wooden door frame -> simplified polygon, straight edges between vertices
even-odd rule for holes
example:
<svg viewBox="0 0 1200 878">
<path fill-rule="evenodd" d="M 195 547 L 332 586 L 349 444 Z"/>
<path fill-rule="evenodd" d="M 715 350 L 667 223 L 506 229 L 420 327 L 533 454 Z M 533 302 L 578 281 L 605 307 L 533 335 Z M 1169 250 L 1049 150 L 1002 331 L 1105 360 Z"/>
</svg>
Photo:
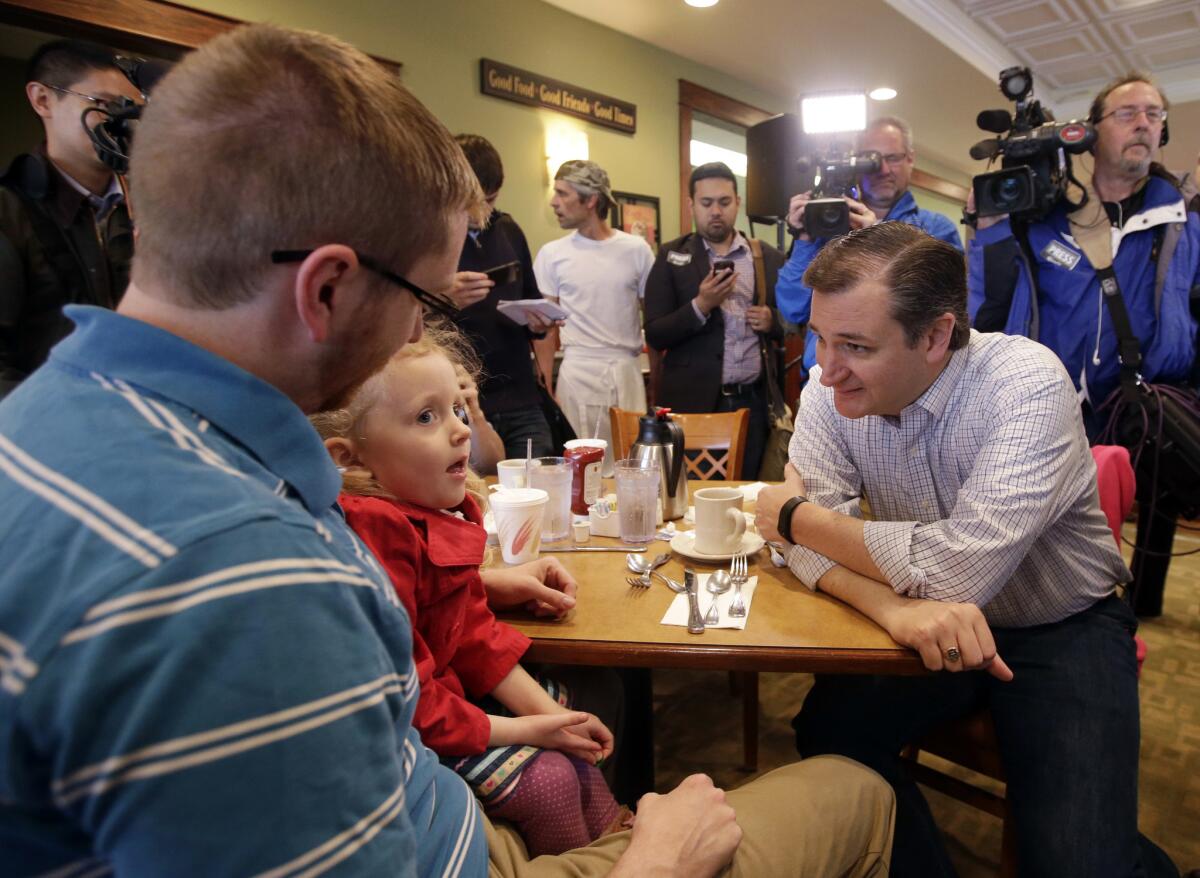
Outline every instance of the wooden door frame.
<svg viewBox="0 0 1200 878">
<path fill-rule="evenodd" d="M 679 88 L 679 167 L 680 189 L 680 235 L 691 232 L 692 218 L 688 205 L 689 197 L 688 191 L 691 170 L 690 143 L 692 136 L 693 112 L 700 112 L 725 122 L 748 128 L 777 115 L 711 90 L 681 78 L 678 82 Z"/>
<path fill-rule="evenodd" d="M 210 39 L 245 23 L 239 19 L 189 8 L 164 0 L 0 0 L 0 22 L 43 32 L 108 44 L 170 60 L 177 60 Z M 389 59 L 371 56 L 398 72 L 402 64 Z"/>
</svg>

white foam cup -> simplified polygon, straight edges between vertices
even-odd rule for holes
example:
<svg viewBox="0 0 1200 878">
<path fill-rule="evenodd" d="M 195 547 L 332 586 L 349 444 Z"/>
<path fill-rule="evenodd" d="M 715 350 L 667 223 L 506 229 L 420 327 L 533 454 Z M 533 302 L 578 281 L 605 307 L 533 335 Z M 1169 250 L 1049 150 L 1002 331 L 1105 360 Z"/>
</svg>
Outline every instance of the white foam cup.
<svg viewBox="0 0 1200 878">
<path fill-rule="evenodd" d="M 490 507 L 494 517 L 503 559 L 507 564 L 521 564 L 536 559 L 540 548 L 542 529 L 542 520 L 549 498 L 547 491 L 533 488 L 508 488 L 493 493 L 490 498 Z"/>
</svg>

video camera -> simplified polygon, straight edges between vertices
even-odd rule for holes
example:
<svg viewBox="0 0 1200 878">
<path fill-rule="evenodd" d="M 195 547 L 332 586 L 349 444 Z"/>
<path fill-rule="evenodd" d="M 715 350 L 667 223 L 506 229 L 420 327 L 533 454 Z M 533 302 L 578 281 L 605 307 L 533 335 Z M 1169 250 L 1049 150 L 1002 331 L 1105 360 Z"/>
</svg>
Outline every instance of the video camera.
<svg viewBox="0 0 1200 878">
<path fill-rule="evenodd" d="M 849 209 L 844 197 L 858 197 L 857 186 L 862 176 L 877 172 L 883 167 L 879 152 L 871 151 L 854 154 L 831 153 L 823 157 L 816 156 L 799 158 L 797 166 L 802 175 L 816 174 L 812 190 L 815 197 L 805 205 L 804 220 L 805 230 L 812 238 L 829 238 L 849 233 Z"/>
<path fill-rule="evenodd" d="M 1016 104 L 1014 114 L 1004 109 L 983 110 L 977 117 L 977 125 L 983 130 L 1006 136 L 982 140 L 969 149 L 971 157 L 978 160 L 1001 158 L 1001 170 L 975 176 L 973 182 L 976 216 L 982 217 L 1008 214 L 1022 220 L 1036 220 L 1049 212 L 1066 194 L 1069 182 L 1083 189 L 1073 175 L 1070 155 L 1089 151 L 1097 136 L 1091 123 L 1075 121 L 1060 123 L 1032 97 L 1033 79 L 1029 68 L 1011 67 L 999 73 L 999 86 L 1002 93 Z"/>
<path fill-rule="evenodd" d="M 145 106 L 123 96 L 99 106 L 90 106 L 81 114 L 81 123 L 88 134 L 98 158 L 116 174 L 125 176 L 129 169 L 129 151 L 135 125 Z M 113 62 L 142 95 L 143 100 L 148 100 L 150 91 L 158 81 L 173 65 L 169 62 L 145 58 L 116 55 Z"/>
</svg>

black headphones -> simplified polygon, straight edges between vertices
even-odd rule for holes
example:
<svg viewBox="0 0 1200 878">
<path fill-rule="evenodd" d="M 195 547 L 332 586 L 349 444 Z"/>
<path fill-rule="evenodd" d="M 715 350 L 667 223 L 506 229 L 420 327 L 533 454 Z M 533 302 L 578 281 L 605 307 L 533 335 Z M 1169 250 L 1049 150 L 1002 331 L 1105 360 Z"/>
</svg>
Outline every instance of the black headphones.
<svg viewBox="0 0 1200 878">
<path fill-rule="evenodd" d="M 112 107 L 105 110 L 90 108 L 84 111 L 81 121 L 91 140 L 94 150 L 101 162 L 118 175 L 127 175 L 129 168 L 129 149 L 132 132 L 130 123 L 139 118 L 143 108 L 128 98 L 122 97 L 112 103 Z M 102 117 L 100 122 L 90 126 L 88 119 L 89 114 L 97 114 Z"/>
</svg>

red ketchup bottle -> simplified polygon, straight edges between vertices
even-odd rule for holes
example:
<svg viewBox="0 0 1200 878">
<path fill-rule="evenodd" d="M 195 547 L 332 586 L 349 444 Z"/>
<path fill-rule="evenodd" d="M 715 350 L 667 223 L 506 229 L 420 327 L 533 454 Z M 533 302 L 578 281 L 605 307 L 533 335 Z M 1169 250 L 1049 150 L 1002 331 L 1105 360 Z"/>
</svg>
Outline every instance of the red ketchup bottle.
<svg viewBox="0 0 1200 878">
<path fill-rule="evenodd" d="M 572 514 L 588 516 L 589 508 L 600 496 L 602 483 L 601 478 L 602 463 L 605 451 L 603 446 L 586 444 L 587 440 L 575 440 L 567 444 L 562 456 L 570 463 L 572 474 L 571 505 Z"/>
</svg>

